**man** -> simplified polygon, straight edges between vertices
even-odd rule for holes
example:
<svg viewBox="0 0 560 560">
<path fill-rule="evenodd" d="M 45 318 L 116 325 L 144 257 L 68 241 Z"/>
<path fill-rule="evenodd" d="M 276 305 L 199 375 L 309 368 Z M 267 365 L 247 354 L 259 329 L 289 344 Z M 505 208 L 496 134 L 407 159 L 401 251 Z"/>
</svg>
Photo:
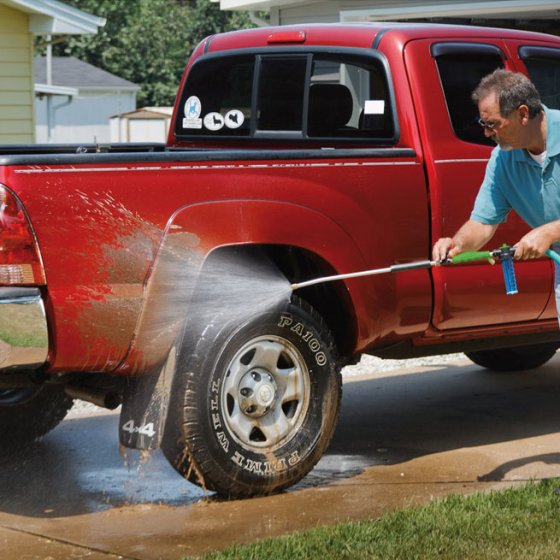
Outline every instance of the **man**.
<svg viewBox="0 0 560 560">
<path fill-rule="evenodd" d="M 515 243 L 515 260 L 523 260 L 541 257 L 552 244 L 560 241 L 560 111 L 549 109 L 541 105 L 540 96 L 532 82 L 525 75 L 500 69 L 483 78 L 471 96 L 478 105 L 480 117 L 479 122 L 486 136 L 492 138 L 497 144 L 487 165 L 485 176 L 469 220 L 450 238 L 440 238 L 433 247 L 433 260 L 442 260 L 447 257 L 452 257 L 461 252 L 477 250 L 489 241 L 500 224 L 505 221 L 510 210 L 514 209 L 533 229 Z M 560 268 L 557 267 L 557 277 L 560 281 Z"/>
</svg>

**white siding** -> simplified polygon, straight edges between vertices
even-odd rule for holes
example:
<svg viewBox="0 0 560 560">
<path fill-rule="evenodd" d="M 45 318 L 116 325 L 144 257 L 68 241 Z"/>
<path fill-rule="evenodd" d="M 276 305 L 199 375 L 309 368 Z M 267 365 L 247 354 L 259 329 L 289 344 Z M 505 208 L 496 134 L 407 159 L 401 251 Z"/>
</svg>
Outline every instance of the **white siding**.
<svg viewBox="0 0 560 560">
<path fill-rule="evenodd" d="M 466 10 L 470 17 L 495 18 L 507 17 L 548 19 L 557 17 L 554 12 L 558 6 L 558 2 L 547 0 L 543 2 L 533 2 L 529 0 L 522 5 L 518 2 L 507 0 L 497 0 L 490 3 L 483 0 L 470 1 L 462 0 L 423 0 L 327 0 L 316 2 L 302 1 L 291 5 L 283 6 L 281 2 L 270 1 L 270 6 L 276 6 L 270 8 L 271 23 L 285 25 L 301 23 L 325 23 L 341 21 L 340 13 L 348 11 L 375 10 L 384 10 L 383 19 L 388 20 L 403 20 L 403 9 L 422 8 L 418 17 L 423 17 L 422 13 L 427 10 L 432 16 L 441 15 L 440 10 L 446 11 L 448 17 L 452 17 L 455 8 L 460 6 L 461 10 L 457 17 L 464 15 Z M 251 9 L 251 2 L 248 1 L 244 9 Z M 256 4 L 253 9 L 259 9 Z"/>
<path fill-rule="evenodd" d="M 326 0 L 316 3 L 306 3 L 302 2 L 301 5 L 276 9 L 278 19 L 275 23 L 282 25 L 287 25 L 301 23 L 334 23 L 341 21 L 340 14 L 341 11 L 377 8 L 384 8 L 412 6 L 426 4 L 417 0 L 401 0 L 398 2 L 366 0 Z M 449 0 L 461 2 L 465 0 Z"/>
<path fill-rule="evenodd" d="M 47 117 L 47 105 L 46 96 L 41 99 L 35 101 L 37 125 L 37 143 L 87 143 L 94 142 L 107 143 L 111 141 L 110 118 L 117 114 L 134 110 L 136 106 L 135 93 L 127 92 L 119 93 L 109 92 L 87 91 L 80 90 L 79 96 L 70 98 L 71 102 L 67 104 L 69 98 L 65 96 L 52 96 L 53 118 L 53 125 L 50 140 L 48 136 Z"/>
<path fill-rule="evenodd" d="M 306 5 L 294 7 L 282 8 L 278 8 L 278 24 L 283 25 L 288 25 L 302 23 L 332 23 L 340 21 L 339 14 L 339 2 L 326 1 L 316 4 Z"/>
</svg>

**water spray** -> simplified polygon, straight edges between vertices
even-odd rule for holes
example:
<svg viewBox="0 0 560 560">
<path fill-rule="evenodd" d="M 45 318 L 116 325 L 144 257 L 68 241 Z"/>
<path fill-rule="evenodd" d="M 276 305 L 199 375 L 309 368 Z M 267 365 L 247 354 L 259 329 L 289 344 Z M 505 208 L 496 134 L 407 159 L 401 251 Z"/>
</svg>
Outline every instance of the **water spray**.
<svg viewBox="0 0 560 560">
<path fill-rule="evenodd" d="M 501 263 L 505 286 L 507 295 L 514 295 L 518 293 L 513 261 L 515 247 L 504 246 L 491 251 L 482 251 L 464 252 L 450 259 L 448 258 L 442 261 L 433 261 L 427 260 L 395 265 L 387 267 L 343 274 L 321 277 L 302 282 L 290 284 L 293 291 L 318 284 L 347 279 L 421 269 L 428 269 L 434 266 L 444 266 L 479 261 L 486 261 L 493 265 L 497 261 Z M 560 255 L 550 249 L 546 251 L 546 255 L 560 265 Z"/>
</svg>

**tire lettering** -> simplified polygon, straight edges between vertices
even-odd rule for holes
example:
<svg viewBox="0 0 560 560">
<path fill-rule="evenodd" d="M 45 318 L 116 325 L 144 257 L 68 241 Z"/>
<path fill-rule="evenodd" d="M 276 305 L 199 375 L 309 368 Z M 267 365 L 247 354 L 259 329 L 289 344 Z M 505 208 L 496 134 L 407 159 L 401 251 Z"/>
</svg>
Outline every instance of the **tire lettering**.
<svg viewBox="0 0 560 560">
<path fill-rule="evenodd" d="M 245 460 L 245 459 L 237 450 L 231 458 L 233 462 L 235 462 L 238 466 L 242 467 L 244 466 L 243 464 Z"/>
<path fill-rule="evenodd" d="M 317 339 L 314 339 L 309 342 L 309 347 L 312 352 L 316 354 L 320 349 L 321 346 Z"/>
<path fill-rule="evenodd" d="M 211 392 L 216 393 L 220 392 L 219 391 L 219 382 L 217 381 L 213 381 L 215 382 L 212 382 Z"/>
<path fill-rule="evenodd" d="M 302 323 L 300 322 L 297 323 L 297 324 L 292 327 L 291 328 L 290 330 L 301 336 L 303 335 L 303 331 L 304 327 Z"/>
<path fill-rule="evenodd" d="M 254 472 L 256 474 L 263 475 L 265 474 L 263 470 L 262 469 L 262 462 L 255 461 L 248 459 L 247 460 L 245 466 L 244 464 L 244 469 L 250 472 Z"/>
<path fill-rule="evenodd" d="M 326 365 L 327 361 L 327 360 L 326 356 L 324 352 L 318 352 L 315 357 L 316 358 L 316 362 L 318 366 L 322 366 Z"/>
<path fill-rule="evenodd" d="M 216 430 L 219 428 L 221 428 L 221 423 L 220 418 L 218 413 L 213 413 L 212 415 L 212 419 L 214 430 Z"/>
<path fill-rule="evenodd" d="M 290 326 L 291 325 L 293 321 L 291 317 L 290 316 L 282 315 L 281 314 L 280 319 L 278 325 L 280 327 Z"/>
<path fill-rule="evenodd" d="M 275 461 L 256 461 L 245 457 L 236 450 L 230 458 L 236 465 L 247 471 L 263 477 L 270 477 L 275 476 L 285 471 L 291 466 L 295 465 L 302 460 L 297 451 L 293 452 L 288 459 L 282 458 Z M 224 449 L 229 448 L 229 441 L 222 432 L 218 432 L 218 438 Z"/>
<path fill-rule="evenodd" d="M 217 399 L 212 399 L 210 402 L 210 406 L 212 411 L 218 411 L 218 399 L 216 398 Z"/>
<path fill-rule="evenodd" d="M 224 451 L 227 453 L 229 450 L 230 443 L 228 439 L 223 431 L 221 431 L 216 433 L 219 442 Z"/>
<path fill-rule="evenodd" d="M 297 464 L 301 459 L 298 452 L 296 451 L 294 451 L 288 460 L 288 464 L 291 466 L 293 466 Z"/>
<path fill-rule="evenodd" d="M 293 325 L 293 319 L 289 316 L 281 315 L 278 325 L 280 327 L 289 327 L 291 331 L 297 334 L 308 346 L 311 351 L 315 356 L 315 361 L 317 365 L 321 367 L 325 366 L 328 362 L 327 356 L 325 352 L 321 350 L 321 343 L 314 335 L 313 331 L 306 329 L 301 321 Z"/>
</svg>

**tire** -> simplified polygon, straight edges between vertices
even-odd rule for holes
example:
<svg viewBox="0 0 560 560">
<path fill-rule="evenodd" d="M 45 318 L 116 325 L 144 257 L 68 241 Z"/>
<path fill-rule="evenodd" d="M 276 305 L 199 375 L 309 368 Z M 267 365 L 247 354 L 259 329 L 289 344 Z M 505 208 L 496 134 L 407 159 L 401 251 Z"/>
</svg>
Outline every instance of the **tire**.
<svg viewBox="0 0 560 560">
<path fill-rule="evenodd" d="M 476 364 L 491 370 L 507 372 L 519 371 L 531 369 L 541 366 L 552 358 L 555 354 L 558 347 L 557 343 L 540 344 L 501 349 L 467 352 L 466 355 Z"/>
<path fill-rule="evenodd" d="M 341 380 L 332 337 L 324 322 L 314 309 L 301 300 L 295 299 L 281 310 L 272 311 L 246 321 L 241 325 L 208 325 L 194 349 L 185 342 L 180 355 L 162 448 L 169 461 L 182 476 L 224 497 L 239 498 L 275 493 L 301 480 L 317 463 L 331 439 L 339 413 L 341 394 Z"/>
<path fill-rule="evenodd" d="M 62 387 L 45 385 L 34 388 L 16 388 L 12 389 L 0 388 L 0 447 L 13 449 L 25 446 L 43 436 L 55 427 L 62 421 L 73 404 L 73 400 L 65 394 Z"/>
</svg>

